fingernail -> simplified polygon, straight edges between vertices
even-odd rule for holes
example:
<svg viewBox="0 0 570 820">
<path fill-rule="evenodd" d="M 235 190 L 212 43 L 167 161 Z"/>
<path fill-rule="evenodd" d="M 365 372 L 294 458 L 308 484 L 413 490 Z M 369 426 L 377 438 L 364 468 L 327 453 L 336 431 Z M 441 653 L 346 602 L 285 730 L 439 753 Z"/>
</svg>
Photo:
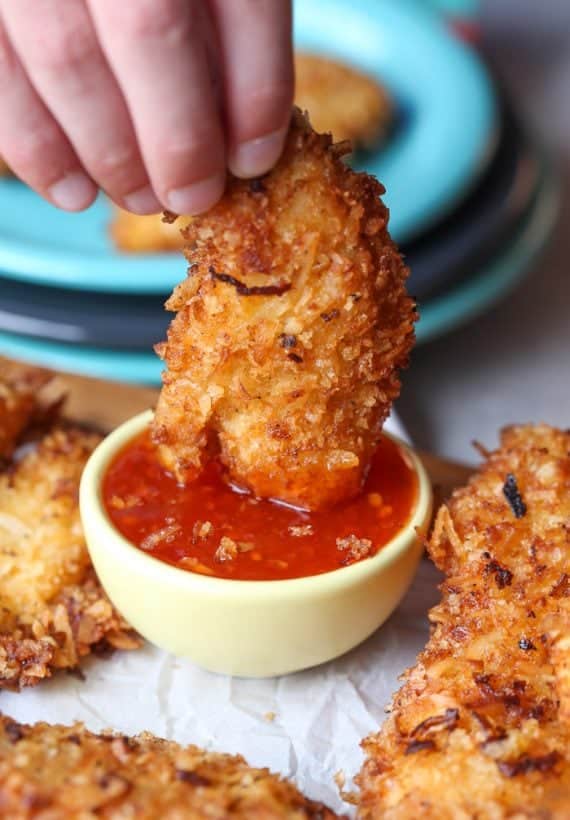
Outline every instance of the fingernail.
<svg viewBox="0 0 570 820">
<path fill-rule="evenodd" d="M 237 146 L 230 163 L 230 167 L 235 176 L 246 178 L 259 176 L 269 171 L 277 160 L 282 149 L 287 129 L 281 129 L 264 136 L 242 143 Z"/>
<path fill-rule="evenodd" d="M 182 188 L 171 190 L 166 196 L 168 208 L 175 213 L 185 215 L 195 215 L 206 211 L 218 201 L 223 193 L 225 185 L 225 178 L 221 175 L 215 175 Z"/>
<path fill-rule="evenodd" d="M 48 190 L 48 194 L 53 203 L 64 210 L 73 211 L 77 211 L 87 207 L 93 200 L 97 191 L 96 187 L 92 180 L 84 173 L 78 171 L 67 174 L 51 186 Z"/>
<path fill-rule="evenodd" d="M 127 210 L 137 214 L 150 214 L 157 213 L 163 210 L 163 208 L 150 185 L 144 187 L 129 194 L 123 198 L 123 202 L 124 206 Z"/>
</svg>

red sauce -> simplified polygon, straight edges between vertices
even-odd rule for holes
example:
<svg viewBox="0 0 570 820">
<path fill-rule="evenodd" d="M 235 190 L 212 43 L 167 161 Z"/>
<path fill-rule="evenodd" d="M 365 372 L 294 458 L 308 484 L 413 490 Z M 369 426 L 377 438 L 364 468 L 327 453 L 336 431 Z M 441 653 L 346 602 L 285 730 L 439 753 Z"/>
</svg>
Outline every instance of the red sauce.
<svg viewBox="0 0 570 820">
<path fill-rule="evenodd" d="M 217 461 L 211 462 L 195 482 L 181 487 L 160 464 L 147 431 L 127 444 L 111 464 L 103 481 L 103 498 L 108 515 L 115 526 L 128 540 L 156 558 L 179 567 L 204 574 L 240 580 L 275 580 L 316 575 L 336 569 L 375 554 L 406 524 L 417 499 L 417 478 L 406 457 L 390 439 L 383 437 L 374 456 L 366 484 L 360 496 L 327 512 L 307 513 L 270 501 L 260 500 L 234 490 L 225 482 L 223 469 Z"/>
</svg>

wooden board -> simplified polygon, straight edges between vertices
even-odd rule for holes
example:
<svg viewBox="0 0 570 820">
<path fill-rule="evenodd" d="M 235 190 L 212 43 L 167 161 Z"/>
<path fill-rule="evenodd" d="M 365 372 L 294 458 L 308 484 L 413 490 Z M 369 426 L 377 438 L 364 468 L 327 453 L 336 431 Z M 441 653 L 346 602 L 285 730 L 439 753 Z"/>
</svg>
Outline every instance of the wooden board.
<svg viewBox="0 0 570 820">
<path fill-rule="evenodd" d="M 66 392 L 68 396 L 65 407 L 65 414 L 67 418 L 98 428 L 104 431 L 109 431 L 132 416 L 146 409 L 154 407 L 158 394 L 157 389 L 61 373 L 56 373 L 56 386 Z M 443 459 L 431 453 L 421 452 L 420 455 L 433 483 L 437 502 L 448 496 L 452 489 L 465 483 L 473 471 L 473 467 Z M 2 362 L 7 360 L 0 357 L 0 375 L 2 371 Z"/>
</svg>

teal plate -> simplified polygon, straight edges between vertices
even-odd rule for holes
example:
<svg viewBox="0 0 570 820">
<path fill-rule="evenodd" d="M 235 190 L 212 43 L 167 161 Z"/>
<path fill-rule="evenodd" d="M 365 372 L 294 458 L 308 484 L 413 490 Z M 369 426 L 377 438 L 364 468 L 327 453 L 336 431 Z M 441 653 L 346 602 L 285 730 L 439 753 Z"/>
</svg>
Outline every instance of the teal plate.
<svg viewBox="0 0 570 820">
<path fill-rule="evenodd" d="M 556 176 L 549 170 L 543 181 L 533 207 L 524 223 L 510 243 L 498 253 L 497 258 L 477 274 L 443 295 L 420 306 L 421 317 L 417 327 L 418 344 L 425 343 L 448 332 L 480 315 L 509 292 L 530 268 L 550 237 L 558 213 L 559 191 Z M 160 382 L 161 362 L 152 353 L 117 351 L 83 347 L 33 340 L 6 333 L 0 333 L 0 353 L 18 359 L 65 371 L 77 372 L 87 375 L 120 381 L 153 384 Z"/>
<path fill-rule="evenodd" d="M 560 200 L 560 185 L 553 169 L 549 166 L 535 200 L 534 206 L 511 242 L 478 274 L 465 280 L 440 296 L 420 305 L 420 320 L 417 326 L 417 344 L 426 343 L 444 335 L 476 318 L 508 294 L 532 267 L 550 239 L 558 217 Z"/>
<path fill-rule="evenodd" d="M 375 77 L 388 88 L 400 111 L 400 122 L 391 141 L 380 151 L 357 158 L 353 166 L 376 176 L 386 187 L 385 203 L 390 207 L 390 232 L 398 244 L 407 241 L 448 213 L 474 182 L 491 157 L 498 137 L 499 125 L 498 109 L 492 84 L 484 67 L 474 52 L 452 36 L 437 15 L 408 0 L 362 0 L 350 4 L 343 0 L 299 0 L 295 5 L 295 44 L 302 49 L 338 58 Z"/>
<path fill-rule="evenodd" d="M 340 0 L 301 0 L 296 3 L 295 36 L 298 46 L 334 55 L 378 77 L 390 89 L 400 111 L 399 122 L 384 150 L 360 158 L 360 167 L 375 175 L 387 186 L 386 201 L 392 211 L 390 229 L 396 241 L 403 242 L 435 222 L 451 209 L 475 181 L 490 158 L 497 133 L 496 106 L 492 86 L 482 64 L 468 48 L 452 37 L 438 17 L 405 0 L 359 0 L 358 4 Z M 111 208 L 102 196 L 88 211 L 73 215 L 57 210 L 16 180 L 0 179 L 0 268 L 3 276 L 39 284 L 86 290 L 133 293 L 167 293 L 184 277 L 186 265 L 180 254 L 132 255 L 118 253 L 107 236 Z"/>
</svg>

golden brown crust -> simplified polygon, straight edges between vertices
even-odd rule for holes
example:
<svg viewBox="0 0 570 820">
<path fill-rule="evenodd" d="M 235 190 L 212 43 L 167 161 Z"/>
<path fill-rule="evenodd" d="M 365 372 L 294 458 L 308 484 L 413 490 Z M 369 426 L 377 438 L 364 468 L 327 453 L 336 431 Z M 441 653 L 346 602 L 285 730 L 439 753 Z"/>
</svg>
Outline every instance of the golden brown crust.
<svg viewBox="0 0 570 820">
<path fill-rule="evenodd" d="M 15 447 L 23 435 L 30 427 L 47 421 L 56 412 L 60 402 L 60 396 L 49 396 L 48 388 L 53 376 L 47 371 L 7 361 L 1 359 L 0 364 L 0 461 L 10 458 Z"/>
<path fill-rule="evenodd" d="M 81 528 L 77 499 L 80 476 L 87 458 L 100 439 L 97 435 L 73 428 L 61 429 L 54 428 L 33 445 L 23 457 L 0 473 L 0 555 L 2 571 L 0 578 L 0 688 L 15 688 L 34 685 L 57 670 L 76 668 L 83 656 L 106 647 L 135 648 L 140 642 L 112 607 L 97 581 L 90 562 Z"/>
<path fill-rule="evenodd" d="M 290 783 L 264 769 L 250 768 L 242 757 L 206 752 L 194 746 L 183 747 L 145 733 L 133 738 L 109 734 L 95 735 L 79 724 L 68 727 L 40 723 L 30 726 L 20 724 L 6 717 L 0 717 L 0 809 L 5 820 L 41 820 L 92 820 L 96 818 L 140 820 L 222 820 L 229 818 L 248 820 L 330 820 L 337 816 L 321 804 L 308 800 Z"/>
<path fill-rule="evenodd" d="M 392 102 L 386 90 L 373 78 L 346 64 L 315 54 L 296 52 L 295 57 L 295 69 L 296 79 L 295 102 L 300 109 L 308 112 L 311 123 L 318 133 L 331 133 L 336 141 L 350 140 L 356 147 L 374 148 L 385 136 L 393 117 Z"/>
<path fill-rule="evenodd" d="M 115 206 L 113 210 L 113 219 L 110 226 L 110 234 L 117 248 L 125 252 L 148 253 L 183 250 L 186 242 L 181 232 L 182 220 L 180 219 L 173 223 L 165 220 L 161 214 L 145 215 L 134 214 Z"/>
<path fill-rule="evenodd" d="M 398 372 L 407 362 L 414 336 L 415 307 L 405 291 L 406 268 L 387 231 L 388 213 L 380 198 L 384 188 L 369 175 L 353 173 L 342 161 L 343 148 L 332 144 L 330 136 L 316 134 L 298 110 L 294 115 L 284 154 L 275 169 L 260 181 L 230 180 L 223 200 L 207 214 L 194 219 L 185 232 L 193 248 L 188 254 L 191 265 L 188 278 L 176 288 L 166 307 L 176 313 L 168 332 L 168 341 L 157 348 L 167 366 L 154 424 L 154 436 L 164 461 L 182 481 L 192 479 L 213 447 L 218 447 L 234 481 L 263 497 L 276 497 L 310 509 L 329 505 L 358 491 L 383 422 L 400 387 Z"/>
<path fill-rule="evenodd" d="M 367 758 L 360 779 L 360 817 L 400 820 L 416 817 L 450 820 L 457 818 L 548 818 L 555 820 L 570 817 L 570 740 L 568 627 L 570 618 L 570 434 L 541 425 L 509 428 L 503 433 L 501 445 L 467 486 L 455 492 L 449 503 L 439 510 L 429 548 L 434 561 L 446 575 L 441 603 L 429 613 L 434 633 L 416 665 L 406 673 L 404 687 L 395 695 L 390 716 L 379 734 L 363 742 Z"/>
</svg>

